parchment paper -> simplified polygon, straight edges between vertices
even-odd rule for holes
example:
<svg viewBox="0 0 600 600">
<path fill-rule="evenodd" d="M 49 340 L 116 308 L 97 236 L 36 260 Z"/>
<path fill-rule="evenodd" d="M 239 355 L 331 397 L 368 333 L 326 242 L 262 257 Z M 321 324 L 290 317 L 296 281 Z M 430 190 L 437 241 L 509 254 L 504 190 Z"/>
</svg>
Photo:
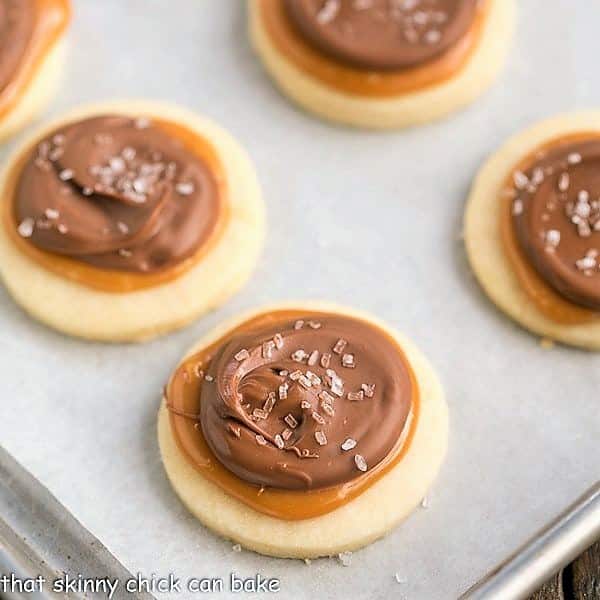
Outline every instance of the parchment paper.
<svg viewBox="0 0 600 600">
<path fill-rule="evenodd" d="M 469 273 L 459 237 L 465 197 L 478 166 L 510 133 L 556 112 L 600 105 L 598 66 L 600 5 L 588 0 L 521 0 L 517 39 L 507 69 L 493 90 L 469 109 L 440 123 L 403 132 L 371 133 L 332 127 L 300 112 L 276 92 L 247 43 L 244 3 L 234 0 L 76 0 L 70 52 L 62 88 L 47 114 L 54 115 L 80 103 L 124 97 L 143 97 L 175 101 L 216 119 L 240 139 L 254 159 L 264 189 L 270 223 L 267 247 L 252 282 L 232 302 L 183 331 L 142 346 L 115 346 L 85 343 L 63 337 L 32 321 L 0 290 L 1 443 L 27 467 L 133 572 L 228 578 L 231 572 L 280 578 L 283 598 L 398 598 L 435 600 L 455 597 L 592 483 L 599 476 L 600 406 L 600 356 L 563 348 L 543 350 L 535 337 L 519 329 L 494 309 Z M 197 338 L 227 316 L 262 303 L 299 298 L 327 299 L 369 310 L 411 336 L 432 360 L 444 382 L 451 411 L 451 444 L 447 461 L 428 503 L 385 539 L 353 555 L 351 567 L 329 559 L 311 562 L 269 559 L 250 552 L 234 553 L 231 543 L 212 535 L 188 514 L 169 487 L 160 462 L 155 431 L 160 391 L 177 359 Z"/>
</svg>

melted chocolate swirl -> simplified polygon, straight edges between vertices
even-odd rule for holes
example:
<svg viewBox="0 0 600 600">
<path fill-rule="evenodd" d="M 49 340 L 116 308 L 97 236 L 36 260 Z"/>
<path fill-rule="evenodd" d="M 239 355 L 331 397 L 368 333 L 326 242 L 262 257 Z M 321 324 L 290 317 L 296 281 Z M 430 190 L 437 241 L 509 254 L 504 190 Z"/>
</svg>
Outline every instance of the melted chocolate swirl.
<svg viewBox="0 0 600 600">
<path fill-rule="evenodd" d="M 219 350 L 212 361 L 202 389 L 201 420 L 203 434 L 211 449 L 224 466 L 244 480 L 256 485 L 287 489 L 317 489 L 346 483 L 379 464 L 397 446 L 409 418 L 414 392 L 409 367 L 394 341 L 384 332 L 369 323 L 341 315 L 320 314 L 297 321 L 280 321 L 259 330 L 236 335 Z"/>
<path fill-rule="evenodd" d="M 119 116 L 99 116 L 70 124 L 56 131 L 39 143 L 24 166 L 17 188 L 15 210 L 19 233 L 43 250 L 72 257 L 100 268 L 147 273 L 170 267 L 191 256 L 208 237 L 215 227 L 219 212 L 219 194 L 214 175 L 202 159 L 186 148 L 182 141 L 148 119 Z"/>
<path fill-rule="evenodd" d="M 578 305 L 600 311 L 600 140 L 595 138 L 576 141 L 563 141 L 539 153 L 535 159 L 513 174 L 514 185 L 513 190 L 512 216 L 517 238 L 523 251 L 542 278 L 562 296 Z"/>
<path fill-rule="evenodd" d="M 395 70 L 413 67 L 434 59 L 459 41 L 469 30 L 475 18 L 478 7 L 478 0 L 285 0 L 287 10 L 291 20 L 303 36 L 314 46 L 326 55 L 359 68 L 375 70 Z"/>
</svg>

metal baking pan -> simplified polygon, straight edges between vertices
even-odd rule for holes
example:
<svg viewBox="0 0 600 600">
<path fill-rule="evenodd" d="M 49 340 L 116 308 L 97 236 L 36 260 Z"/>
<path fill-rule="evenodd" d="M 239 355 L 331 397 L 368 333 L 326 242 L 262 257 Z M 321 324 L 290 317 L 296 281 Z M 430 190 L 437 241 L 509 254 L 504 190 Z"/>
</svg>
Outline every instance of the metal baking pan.
<svg viewBox="0 0 600 600">
<path fill-rule="evenodd" d="M 510 61 L 497 85 L 468 109 L 441 122 L 401 132 L 370 133 L 329 126 L 297 110 L 276 91 L 247 43 L 244 5 L 236 0 L 200 3 L 196 0 L 74 0 L 75 14 L 63 84 L 45 116 L 57 115 L 75 105 L 119 97 L 165 99 L 205 114 L 229 129 L 245 146 L 256 165 L 268 208 L 270 228 L 265 251 L 250 283 L 234 300 L 182 331 L 141 346 L 85 343 L 56 334 L 24 315 L 0 287 L 0 376 L 4 401 L 0 406 L 0 444 L 68 510 L 130 573 L 220 578 L 265 576 L 281 580 L 280 598 L 396 598 L 435 600 L 456 599 L 544 526 L 598 479 L 600 356 L 560 347 L 549 350 L 497 312 L 469 274 L 460 237 L 462 214 L 470 183 L 482 161 L 514 131 L 557 112 L 600 104 L 595 47 L 600 6 L 587 0 L 520 0 L 518 33 Z M 435 365 L 447 393 L 451 419 L 449 455 L 425 505 L 387 537 L 354 554 L 348 568 L 336 560 L 284 561 L 232 550 L 232 544 L 205 530 L 181 504 L 167 482 L 156 445 L 156 420 L 160 391 L 180 356 L 204 333 L 229 316 L 264 303 L 301 298 L 330 300 L 370 311 L 411 337 Z M 91 575 L 109 568 L 108 557 L 88 566 Z M 0 161 L 15 146 L 16 140 L 0 148 Z M 225 589 L 218 598 L 240 597 Z M 180 593 L 181 600 L 198 596 Z"/>
</svg>

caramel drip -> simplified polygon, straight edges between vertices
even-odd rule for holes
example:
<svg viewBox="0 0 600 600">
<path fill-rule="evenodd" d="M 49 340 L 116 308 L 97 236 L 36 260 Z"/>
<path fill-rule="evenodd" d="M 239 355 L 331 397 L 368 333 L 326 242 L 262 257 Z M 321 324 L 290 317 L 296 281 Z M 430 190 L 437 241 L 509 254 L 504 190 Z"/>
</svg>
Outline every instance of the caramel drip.
<svg viewBox="0 0 600 600">
<path fill-rule="evenodd" d="M 448 80 L 463 68 L 480 42 L 489 10 L 488 3 L 484 4 L 477 14 L 467 34 L 446 52 L 422 65 L 395 71 L 368 71 L 350 66 L 335 60 L 318 51 L 304 39 L 291 22 L 285 10 L 284 2 L 280 0 L 256 0 L 260 18 L 267 34 L 280 53 L 300 69 L 316 78 L 330 87 L 346 93 L 369 97 L 391 97 L 421 90 Z"/>
<path fill-rule="evenodd" d="M 512 215 L 513 197 L 504 194 L 500 200 L 502 207 L 500 223 L 500 235 L 504 250 L 514 272 L 523 290 L 546 317 L 558 323 L 568 325 L 575 325 L 587 323 L 596 319 L 600 316 L 598 312 L 579 306 L 562 296 L 547 283 L 537 272 L 526 256 L 518 241 L 513 222 Z M 503 193 L 514 188 L 512 176 L 513 172 L 525 170 L 527 166 L 532 164 L 540 154 L 559 144 L 584 141 L 592 136 L 597 137 L 597 133 L 578 133 L 557 138 L 547 142 L 530 153 L 512 169 L 503 188 Z"/>
<path fill-rule="evenodd" d="M 97 290 L 114 293 L 125 293 L 150 288 L 167 283 L 183 275 L 205 257 L 220 239 L 230 217 L 227 199 L 227 184 L 223 167 L 215 149 L 208 141 L 184 126 L 171 122 L 153 119 L 155 125 L 180 140 L 195 154 L 209 166 L 217 181 L 219 193 L 219 202 L 217 223 L 209 237 L 199 247 L 193 255 L 174 266 L 151 273 L 139 273 L 99 268 L 70 257 L 60 255 L 42 250 L 20 236 L 17 230 L 17 220 L 14 212 L 16 191 L 21 171 L 36 146 L 27 148 L 16 162 L 8 177 L 5 189 L 6 196 L 3 207 L 2 221 L 16 247 L 29 258 L 46 269 L 64 278 Z"/>
<path fill-rule="evenodd" d="M 199 419 L 202 385 L 214 384 L 203 379 L 213 358 L 231 336 L 283 321 L 305 317 L 323 317 L 322 313 L 290 310 L 258 315 L 232 330 L 216 341 L 184 361 L 174 373 L 166 389 L 166 402 L 170 412 L 170 420 L 173 434 L 182 453 L 199 474 L 218 486 L 224 491 L 258 512 L 286 520 L 299 520 L 317 517 L 332 511 L 360 495 L 379 480 L 400 462 L 409 450 L 419 419 L 419 387 L 413 372 L 405 357 L 413 391 L 410 415 L 402 435 L 386 458 L 365 473 L 346 483 L 316 490 L 289 490 L 258 486 L 248 483 L 225 468 L 214 455 L 204 437 Z M 400 357 L 406 356 L 394 341 Z"/>
<path fill-rule="evenodd" d="M 18 70 L 9 84 L 0 92 L 0 118 L 13 109 L 25 92 L 44 60 L 57 42 L 69 24 L 71 17 L 71 7 L 70 0 L 35 0 L 36 13 L 33 34 L 28 44 L 27 50 L 21 62 Z"/>
</svg>

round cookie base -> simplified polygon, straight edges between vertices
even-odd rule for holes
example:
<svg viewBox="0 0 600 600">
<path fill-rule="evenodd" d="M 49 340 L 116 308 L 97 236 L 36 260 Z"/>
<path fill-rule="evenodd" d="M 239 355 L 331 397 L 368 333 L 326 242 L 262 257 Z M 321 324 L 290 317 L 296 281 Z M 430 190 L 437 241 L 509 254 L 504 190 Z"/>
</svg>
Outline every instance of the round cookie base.
<svg viewBox="0 0 600 600">
<path fill-rule="evenodd" d="M 370 129 L 392 129 L 422 124 L 439 119 L 468 105 L 491 86 L 504 64 L 510 48 L 516 21 L 516 0 L 489 0 L 491 4 L 480 43 L 461 70 L 452 78 L 441 83 L 396 97 L 376 99 L 345 93 L 328 86 L 300 69 L 283 55 L 273 43 L 263 25 L 257 0 L 251 0 L 249 4 L 249 27 L 251 40 L 257 53 L 268 71 L 282 92 L 307 111 L 335 123 Z"/>
<path fill-rule="evenodd" d="M 87 339 L 110 342 L 137 342 L 149 339 L 184 326 L 208 311 L 217 307 L 242 287 L 249 278 L 259 258 L 265 234 L 265 210 L 257 177 L 246 153 L 230 135 L 212 122 L 185 110 L 167 104 L 137 101 L 100 104 L 79 109 L 37 131 L 11 157 L 0 175 L 0 201 L 7 202 L 4 191 L 8 174 L 23 150 L 57 127 L 67 122 L 97 114 L 117 113 L 160 118 L 179 122 L 206 137 L 214 146 L 222 162 L 229 186 L 229 222 L 214 245 L 200 261 L 174 280 L 154 287 L 125 293 L 104 292 L 75 282 L 49 271 L 19 250 L 4 227 L 0 227 L 0 273 L 8 290 L 18 304 L 35 319 L 66 334 Z"/>
<path fill-rule="evenodd" d="M 426 495 L 440 468 L 446 454 L 448 441 L 448 410 L 441 385 L 430 363 L 411 342 L 369 315 L 330 304 L 301 302 L 266 307 L 226 322 L 202 339 L 186 356 L 190 355 L 215 341 L 240 324 L 258 314 L 273 310 L 288 309 L 329 311 L 356 317 L 371 322 L 387 331 L 403 349 L 413 369 L 420 387 L 420 417 L 410 449 L 400 463 L 358 497 L 329 513 L 315 518 L 297 521 L 282 520 L 258 512 L 231 496 L 198 473 L 179 448 L 172 432 L 168 410 L 163 399 L 158 418 L 158 438 L 163 463 L 171 484 L 186 507 L 208 528 L 223 537 L 261 554 L 285 558 L 315 558 L 358 549 L 384 536 L 413 511 Z"/>
<path fill-rule="evenodd" d="M 577 113 L 558 116 L 535 125 L 509 139 L 482 167 L 475 180 L 467 202 L 464 223 L 464 239 L 470 265 L 485 292 L 498 307 L 525 328 L 536 334 L 548 339 L 588 350 L 600 350 L 600 320 L 574 325 L 561 324 L 550 319 L 542 312 L 522 288 L 504 251 L 499 225 L 502 207 L 501 192 L 514 166 L 523 158 L 547 141 L 574 133 L 587 132 L 597 132 L 600 136 L 600 111 L 586 111 Z"/>
<path fill-rule="evenodd" d="M 62 73 L 66 52 L 66 41 L 61 38 L 54 46 L 39 66 L 34 76 L 13 107 L 6 112 L 0 119 L 0 142 L 7 139 L 19 131 L 32 121 L 41 113 L 55 93 Z"/>
</svg>

